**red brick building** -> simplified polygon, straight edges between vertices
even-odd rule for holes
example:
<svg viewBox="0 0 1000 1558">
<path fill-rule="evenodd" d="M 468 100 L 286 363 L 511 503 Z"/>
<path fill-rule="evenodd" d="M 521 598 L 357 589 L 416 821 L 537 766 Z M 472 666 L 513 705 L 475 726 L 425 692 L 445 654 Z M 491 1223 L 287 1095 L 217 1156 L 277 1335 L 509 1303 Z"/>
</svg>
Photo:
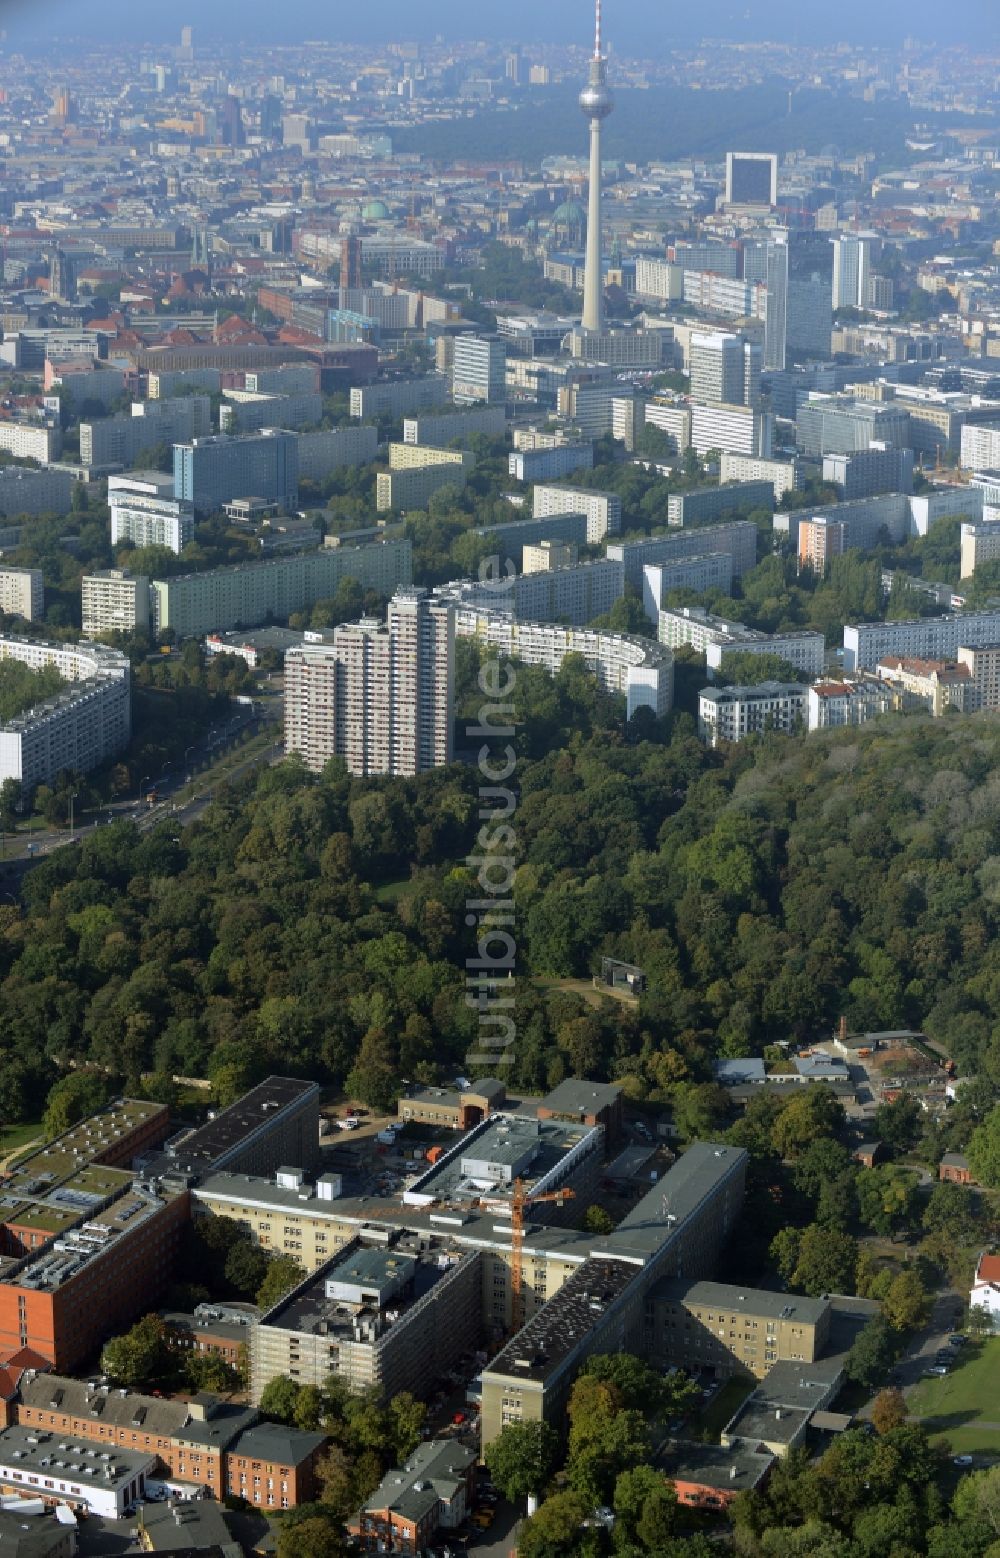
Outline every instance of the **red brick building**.
<svg viewBox="0 0 1000 1558">
<path fill-rule="evenodd" d="M 260 1421 L 258 1410 L 231 1403 L 207 1393 L 182 1401 L 99 1387 L 61 1375 L 28 1375 L 23 1378 L 13 1418 L 22 1426 L 89 1440 L 117 1449 L 155 1455 L 163 1474 L 174 1480 L 208 1488 L 217 1499 L 238 1494 L 261 1508 L 289 1508 L 312 1499 L 315 1492 L 315 1463 L 327 1443 L 326 1437 Z"/>
<path fill-rule="evenodd" d="M 88 1221 L 74 1226 L 13 1269 L 0 1281 L 0 1352 L 31 1347 L 59 1371 L 69 1371 L 97 1351 L 108 1336 L 127 1327 L 140 1314 L 151 1308 L 171 1274 L 181 1229 L 190 1217 L 188 1191 L 159 1193 L 130 1188 Z"/>
<path fill-rule="evenodd" d="M 964 1185 L 970 1185 L 974 1182 L 968 1160 L 964 1155 L 956 1153 L 950 1153 L 944 1155 L 939 1166 L 939 1181 Z"/>
</svg>

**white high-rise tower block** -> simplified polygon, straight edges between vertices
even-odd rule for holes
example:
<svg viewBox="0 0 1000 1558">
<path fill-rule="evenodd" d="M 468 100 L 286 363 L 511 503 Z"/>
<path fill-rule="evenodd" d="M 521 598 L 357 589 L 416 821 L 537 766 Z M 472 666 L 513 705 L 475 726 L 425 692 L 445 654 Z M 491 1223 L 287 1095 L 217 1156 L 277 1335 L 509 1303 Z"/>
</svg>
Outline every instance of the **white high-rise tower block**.
<svg viewBox="0 0 1000 1558">
<path fill-rule="evenodd" d="M 580 108 L 590 122 L 590 160 L 588 217 L 582 326 L 586 331 L 601 331 L 603 324 L 602 291 L 602 203 L 601 180 L 602 173 L 601 136 L 602 123 L 613 111 L 614 101 L 607 85 L 607 60 L 602 51 L 602 0 L 596 0 L 595 50 L 590 65 L 589 82 L 580 95 Z"/>
</svg>

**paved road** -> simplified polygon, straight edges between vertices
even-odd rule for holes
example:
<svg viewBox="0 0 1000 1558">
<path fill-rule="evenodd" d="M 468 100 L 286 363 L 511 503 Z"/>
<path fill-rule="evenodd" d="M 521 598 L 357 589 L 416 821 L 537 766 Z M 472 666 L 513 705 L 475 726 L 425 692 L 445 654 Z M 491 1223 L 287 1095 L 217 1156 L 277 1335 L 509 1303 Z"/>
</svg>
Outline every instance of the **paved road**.
<svg viewBox="0 0 1000 1558">
<path fill-rule="evenodd" d="M 929 1322 L 912 1340 L 894 1369 L 894 1378 L 906 1396 L 923 1378 L 927 1369 L 934 1364 L 936 1352 L 948 1348 L 947 1339 L 961 1322 L 964 1314 L 964 1296 L 956 1290 L 947 1290 L 936 1296 Z M 862 1419 L 870 1419 L 872 1404 L 870 1401 L 857 1415 Z"/>
<path fill-rule="evenodd" d="M 81 839 L 112 821 L 133 820 L 142 831 L 148 831 L 163 821 L 172 819 L 181 825 L 197 820 L 209 805 L 215 788 L 225 783 L 237 782 L 255 767 L 280 761 L 283 754 L 283 744 L 279 737 L 270 745 L 254 751 L 223 773 L 216 773 L 211 766 L 193 779 L 194 794 L 185 802 L 178 802 L 174 796 L 188 788 L 189 768 L 160 776 L 142 776 L 145 783 L 159 778 L 160 801 L 151 808 L 136 798 L 128 798 L 102 805 L 94 819 L 82 822 L 73 830 L 54 830 L 18 836 L 16 847 L 19 853 L 0 862 L 0 902 L 4 886 L 16 887 L 24 872 L 34 863 L 67 844 L 71 838 Z M 267 706 L 260 719 L 248 720 L 241 714 L 210 731 L 188 759 L 189 764 L 216 763 L 228 754 L 240 730 L 255 722 L 261 730 L 280 720 L 280 707 Z"/>
</svg>

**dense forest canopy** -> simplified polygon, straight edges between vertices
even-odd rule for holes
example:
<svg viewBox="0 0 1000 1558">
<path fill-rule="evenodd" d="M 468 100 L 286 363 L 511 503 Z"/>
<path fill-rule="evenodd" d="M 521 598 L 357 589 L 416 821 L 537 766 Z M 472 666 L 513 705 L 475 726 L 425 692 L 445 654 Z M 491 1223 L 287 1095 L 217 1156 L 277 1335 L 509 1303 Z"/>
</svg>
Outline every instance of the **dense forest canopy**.
<svg viewBox="0 0 1000 1558">
<path fill-rule="evenodd" d="M 760 1053 L 768 1043 L 827 1032 L 842 1013 L 857 1028 L 923 1027 L 946 1044 L 964 1071 L 1000 1070 L 996 1029 L 1000 892 L 1000 726 L 994 718 L 892 718 L 861 730 L 797 739 L 770 736 L 724 753 L 706 751 L 683 713 L 666 723 L 622 720 L 622 702 L 603 693 L 574 656 L 557 677 L 520 667 L 516 681 L 516 1039 L 510 1083 L 543 1090 L 570 1074 L 622 1079 L 632 1096 L 659 1098 L 683 1113 L 686 1096 L 710 1082 L 712 1057 Z M 209 1075 L 227 1098 L 274 1066 L 318 1077 L 375 1103 L 391 1101 L 404 1078 L 447 1078 L 476 1045 L 476 1014 L 465 1001 L 465 961 L 474 949 L 465 903 L 481 893 L 469 863 L 481 825 L 477 770 L 460 764 L 411 781 L 351 780 L 337 761 L 316 777 L 291 760 L 217 796 L 197 824 L 143 835 L 122 821 L 59 853 L 26 875 L 23 908 L 1 905 L 0 1111 L 16 1119 L 67 1063 L 91 1062 L 136 1083 L 143 1072 Z M 596 1009 L 557 982 L 590 976 L 607 953 L 642 965 L 650 987 L 637 1008 L 606 1001 Z M 461 644 L 462 718 L 473 716 L 475 650 Z"/>
<path fill-rule="evenodd" d="M 604 156 L 625 158 L 641 164 L 690 156 L 722 160 L 726 151 L 741 145 L 763 146 L 778 153 L 802 148 L 815 155 L 836 144 L 843 156 L 872 153 L 904 163 L 911 159 L 905 141 L 912 128 L 912 113 L 904 102 L 884 101 L 860 103 L 851 92 L 796 91 L 789 113 L 789 81 L 777 79 L 738 90 L 702 90 L 697 87 L 639 90 L 615 86 L 616 108 L 604 129 Z M 516 158 L 537 161 L 540 149 L 585 153 L 585 137 L 581 132 L 577 88 L 571 86 L 525 92 L 514 108 L 477 112 L 461 125 L 461 139 L 466 155 Z M 453 120 L 429 121 L 417 127 L 391 131 L 395 152 L 418 152 L 427 157 L 452 157 L 457 129 Z M 968 116 L 951 113 L 947 122 L 951 129 Z M 930 111 L 926 117 L 932 127 L 940 117 Z"/>
</svg>

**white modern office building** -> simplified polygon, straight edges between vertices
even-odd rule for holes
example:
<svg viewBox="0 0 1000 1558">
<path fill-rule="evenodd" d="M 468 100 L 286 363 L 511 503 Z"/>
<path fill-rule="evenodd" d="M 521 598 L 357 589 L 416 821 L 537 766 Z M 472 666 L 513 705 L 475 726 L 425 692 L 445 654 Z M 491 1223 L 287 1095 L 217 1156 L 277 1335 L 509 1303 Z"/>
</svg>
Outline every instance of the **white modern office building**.
<svg viewBox="0 0 1000 1558">
<path fill-rule="evenodd" d="M 506 375 L 506 342 L 499 334 L 489 335 L 462 334 L 455 337 L 452 376 L 452 397 L 456 405 L 505 405 L 507 396 Z"/>
<path fill-rule="evenodd" d="M 336 627 L 331 642 L 303 645 L 288 651 L 285 658 L 285 751 L 299 754 L 310 769 L 318 772 L 333 757 L 343 757 L 349 771 L 360 777 L 385 774 L 410 777 L 453 760 L 455 622 L 452 607 L 429 597 L 422 589 L 399 590 L 389 603 L 386 624 L 370 618 Z"/>
<path fill-rule="evenodd" d="M 870 305 L 873 252 L 877 241 L 876 234 L 842 234 L 833 240 L 833 267 L 832 302 L 834 309 L 849 307 L 865 311 Z"/>
<path fill-rule="evenodd" d="M 130 664 L 125 654 L 93 643 L 63 644 L 0 636 L 0 659 L 14 659 L 36 670 L 53 665 L 70 685 L 0 727 L 0 781 L 16 778 L 27 792 L 44 783 L 49 785 L 64 768 L 85 773 L 126 748 L 131 732 Z"/>
<path fill-rule="evenodd" d="M 714 450 L 729 451 L 746 456 L 770 459 L 773 449 L 774 419 L 772 414 L 748 405 L 691 401 L 691 445 L 700 456 Z"/>
<path fill-rule="evenodd" d="M 760 377 L 763 360 L 761 346 L 736 334 L 720 333 L 692 334 L 690 344 L 690 392 L 692 401 L 698 401 L 757 407 L 760 400 Z"/>
<path fill-rule="evenodd" d="M 132 471 L 108 478 L 108 501 L 111 518 L 111 543 L 113 547 L 123 541 L 131 542 L 135 547 L 158 546 L 166 548 L 178 555 L 194 536 L 194 511 L 190 502 L 174 497 L 174 484 L 171 476 L 154 472 Z"/>
</svg>

